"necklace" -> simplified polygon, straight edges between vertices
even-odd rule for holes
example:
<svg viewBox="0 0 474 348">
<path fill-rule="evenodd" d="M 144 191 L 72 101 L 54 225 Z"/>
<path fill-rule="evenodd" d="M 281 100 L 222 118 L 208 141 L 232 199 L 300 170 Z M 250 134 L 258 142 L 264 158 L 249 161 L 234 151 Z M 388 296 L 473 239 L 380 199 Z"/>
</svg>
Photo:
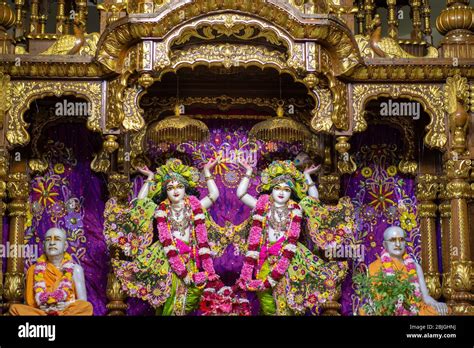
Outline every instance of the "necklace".
<svg viewBox="0 0 474 348">
<path fill-rule="evenodd" d="M 289 220 L 289 216 L 290 214 L 287 205 L 280 207 L 276 207 L 275 205 L 271 205 L 268 215 L 268 223 L 270 228 L 274 231 L 276 239 L 279 239 L 284 233 L 287 229 L 287 227 Z"/>
<path fill-rule="evenodd" d="M 185 205 L 177 208 L 171 205 L 170 213 L 171 212 L 170 216 L 170 220 L 171 228 L 173 232 L 179 232 L 179 237 L 185 237 L 186 233 L 190 226 L 191 222 L 191 208 Z"/>
</svg>

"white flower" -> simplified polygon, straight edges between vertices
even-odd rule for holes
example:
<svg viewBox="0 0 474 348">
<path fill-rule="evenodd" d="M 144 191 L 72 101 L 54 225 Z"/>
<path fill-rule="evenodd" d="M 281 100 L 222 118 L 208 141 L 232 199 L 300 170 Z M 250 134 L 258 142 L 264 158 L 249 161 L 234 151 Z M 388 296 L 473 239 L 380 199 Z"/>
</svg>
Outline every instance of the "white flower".
<svg viewBox="0 0 474 348">
<path fill-rule="evenodd" d="M 293 211 L 293 215 L 295 216 L 302 217 L 302 211 L 299 209 L 294 209 Z"/>
<path fill-rule="evenodd" d="M 296 252 L 296 245 L 292 244 L 288 244 L 282 249 L 287 250 L 293 252 L 293 253 Z"/>
<path fill-rule="evenodd" d="M 173 245 L 169 245 L 171 246 L 164 247 L 164 250 L 166 254 L 170 251 L 172 250 L 176 250 L 177 252 L 177 248 Z"/>
<path fill-rule="evenodd" d="M 263 219 L 263 216 L 256 214 L 252 216 L 254 217 L 253 218 L 254 220 L 263 221 L 264 217 Z"/>
<path fill-rule="evenodd" d="M 203 214 L 198 214 L 194 216 L 194 220 L 196 221 L 197 220 L 203 220 L 205 219 L 205 215 Z"/>
<path fill-rule="evenodd" d="M 154 216 L 157 217 L 166 217 L 167 214 L 166 213 L 164 210 L 159 210 L 155 212 Z"/>
<path fill-rule="evenodd" d="M 257 251 L 247 251 L 246 256 L 251 258 L 254 259 L 258 259 L 259 255 L 259 252 Z"/>
<path fill-rule="evenodd" d="M 198 253 L 200 254 L 198 255 L 210 254 L 211 252 L 209 248 L 202 247 L 204 248 L 200 248 Z"/>
<path fill-rule="evenodd" d="M 275 281 L 271 276 L 268 276 L 267 278 L 272 288 L 273 287 L 277 284 L 277 283 L 276 279 Z"/>
</svg>

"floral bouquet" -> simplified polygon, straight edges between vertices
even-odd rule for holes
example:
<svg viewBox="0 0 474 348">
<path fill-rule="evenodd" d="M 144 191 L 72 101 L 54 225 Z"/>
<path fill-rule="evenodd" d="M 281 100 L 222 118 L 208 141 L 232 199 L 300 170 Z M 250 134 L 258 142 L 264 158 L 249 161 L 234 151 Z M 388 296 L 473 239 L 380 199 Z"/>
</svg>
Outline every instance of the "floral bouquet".
<svg viewBox="0 0 474 348">
<path fill-rule="evenodd" d="M 363 273 L 359 273 L 352 278 L 356 286 L 356 294 L 362 299 L 361 312 L 366 315 L 391 316 L 406 316 L 417 315 L 419 310 L 420 300 L 419 296 L 416 296 L 416 288 L 410 280 L 403 276 L 403 273 L 399 271 L 393 274 L 387 274 L 381 271 L 372 277 Z"/>
<path fill-rule="evenodd" d="M 230 286 L 225 286 L 217 290 L 214 288 L 206 288 L 203 292 L 200 305 L 200 311 L 203 316 L 222 316 L 226 315 L 239 316 L 251 316 L 249 300 L 237 296 Z"/>
</svg>

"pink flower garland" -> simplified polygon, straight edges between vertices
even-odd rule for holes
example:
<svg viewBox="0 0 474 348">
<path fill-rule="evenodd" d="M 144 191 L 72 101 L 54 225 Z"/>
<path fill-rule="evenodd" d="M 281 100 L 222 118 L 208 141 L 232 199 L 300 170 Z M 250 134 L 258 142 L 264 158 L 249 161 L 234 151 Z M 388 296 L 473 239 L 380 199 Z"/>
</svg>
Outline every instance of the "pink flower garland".
<svg viewBox="0 0 474 348">
<path fill-rule="evenodd" d="M 62 262 L 60 271 L 62 271 L 63 275 L 58 286 L 54 291 L 50 292 L 46 291 L 46 283 L 44 277 L 47 267 L 47 257 L 43 254 L 38 260 L 34 269 L 34 284 L 33 288 L 36 302 L 38 306 L 51 305 L 66 301 L 73 292 L 73 285 L 72 280 L 74 269 L 74 263 L 69 253 L 65 253 Z"/>
<path fill-rule="evenodd" d="M 259 256 L 258 250 L 263 240 L 264 216 L 268 210 L 269 200 L 269 195 L 263 195 L 257 200 L 255 211 L 253 217 L 253 223 L 249 234 L 248 243 L 248 249 L 240 277 L 237 283 L 239 287 L 245 290 L 255 291 L 262 291 L 274 287 L 286 272 L 290 264 L 296 250 L 296 244 L 300 234 L 302 213 L 301 209 L 297 203 L 293 202 L 288 203 L 291 210 L 289 227 L 287 233 L 287 238 L 283 244 L 280 253 L 280 258 L 273 267 L 270 273 L 264 281 L 256 279 L 252 279 L 254 270 Z"/>
<path fill-rule="evenodd" d="M 198 245 L 198 254 L 195 253 L 195 258 L 200 260 L 204 272 L 199 272 L 192 274 L 192 279 L 196 285 L 202 285 L 208 280 L 211 282 L 217 280 L 218 276 L 215 272 L 211 256 L 211 252 L 207 237 L 207 229 L 205 225 L 205 216 L 202 209 L 200 201 L 194 196 L 188 196 L 184 204 L 190 204 L 192 211 L 192 218 L 194 221 L 194 230 Z M 178 250 L 174 244 L 173 239 L 167 219 L 168 214 L 167 207 L 169 203 L 167 200 L 160 204 L 157 216 L 157 220 L 160 242 L 163 246 L 172 269 L 178 277 L 189 283 L 187 268 Z"/>
<path fill-rule="evenodd" d="M 416 269 L 415 262 L 411 256 L 407 252 L 403 256 L 403 262 L 407 270 L 409 277 L 409 281 L 415 286 L 414 294 L 418 299 L 422 296 L 419 283 Z M 381 255 L 382 266 L 382 270 L 385 275 L 389 275 L 391 276 L 395 275 L 395 271 L 393 266 L 393 262 L 392 258 L 388 252 L 384 248 Z M 397 313 L 403 315 L 418 315 L 419 309 L 417 305 L 413 304 L 408 311 L 402 307 L 402 301 L 399 300 L 397 306 Z"/>
</svg>

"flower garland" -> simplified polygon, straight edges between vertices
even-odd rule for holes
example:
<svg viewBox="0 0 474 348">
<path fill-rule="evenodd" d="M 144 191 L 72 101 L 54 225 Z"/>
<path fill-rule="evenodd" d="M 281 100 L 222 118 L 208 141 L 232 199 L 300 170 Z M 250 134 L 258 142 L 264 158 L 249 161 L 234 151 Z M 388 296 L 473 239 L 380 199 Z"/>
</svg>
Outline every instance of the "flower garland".
<svg viewBox="0 0 474 348">
<path fill-rule="evenodd" d="M 411 256 L 407 252 L 403 256 L 403 262 L 408 272 L 409 280 L 414 286 L 414 296 L 419 299 L 422 296 L 419 283 L 416 269 L 415 262 Z M 381 256 L 382 266 L 382 270 L 385 275 L 393 276 L 395 273 L 392 257 L 390 255 L 384 248 Z M 405 310 L 402 305 L 403 301 L 400 298 L 397 303 L 397 313 L 404 315 L 418 315 L 419 310 L 419 306 L 416 302 L 411 305 L 409 311 Z"/>
<path fill-rule="evenodd" d="M 300 234 L 302 214 L 300 206 L 291 200 L 288 204 L 291 210 L 290 217 L 290 221 L 288 225 L 287 238 L 283 244 L 280 253 L 280 257 L 273 267 L 271 271 L 264 281 L 257 279 L 253 280 L 253 272 L 259 257 L 258 249 L 263 241 L 263 231 L 266 220 L 264 216 L 268 210 L 269 200 L 269 195 L 263 195 L 257 200 L 252 226 L 250 230 L 248 241 L 248 248 L 239 280 L 236 285 L 245 290 L 256 291 L 262 291 L 274 287 L 286 272 L 290 264 L 296 250 L 296 244 Z"/>
<path fill-rule="evenodd" d="M 204 284 L 207 280 L 211 282 L 217 280 L 218 276 L 215 272 L 211 256 L 211 252 L 207 237 L 207 229 L 205 223 L 205 218 L 200 201 L 195 196 L 188 196 L 185 200 L 185 204 L 190 204 L 192 211 L 192 218 L 194 221 L 194 231 L 197 242 L 198 252 L 195 257 L 201 261 L 202 268 L 205 272 L 196 272 L 190 275 L 184 261 L 181 257 L 179 251 L 174 242 L 167 219 L 169 201 L 166 200 L 160 204 L 157 214 L 157 220 L 159 236 L 159 240 L 163 247 L 172 269 L 178 277 L 182 279 L 186 284 L 190 284 L 192 279 L 197 286 Z"/>
<path fill-rule="evenodd" d="M 45 254 L 41 255 L 36 264 L 34 270 L 34 287 L 35 299 L 38 306 L 52 305 L 61 302 L 65 302 L 73 293 L 73 285 L 72 280 L 74 268 L 74 263 L 70 254 L 65 252 L 62 262 L 60 271 L 64 273 L 56 290 L 50 292 L 46 290 L 45 273 L 47 266 L 47 258 Z"/>
</svg>

